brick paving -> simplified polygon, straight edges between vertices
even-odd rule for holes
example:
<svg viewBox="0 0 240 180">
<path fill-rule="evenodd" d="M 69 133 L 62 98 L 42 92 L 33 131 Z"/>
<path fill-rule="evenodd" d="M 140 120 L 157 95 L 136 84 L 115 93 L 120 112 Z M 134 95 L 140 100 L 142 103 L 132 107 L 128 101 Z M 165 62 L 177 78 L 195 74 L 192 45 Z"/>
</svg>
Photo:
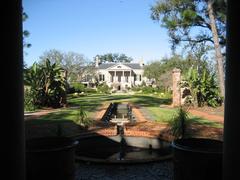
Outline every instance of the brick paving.
<svg viewBox="0 0 240 180">
<path fill-rule="evenodd" d="M 127 136 L 132 136 L 153 137 L 159 137 L 169 141 L 170 141 L 174 138 L 170 134 L 168 126 L 165 124 L 161 124 L 150 120 L 145 117 L 142 112 L 140 106 L 138 106 L 131 104 L 133 113 L 136 119 L 137 120 L 135 124 L 133 124 L 129 123 L 125 125 L 124 131 L 124 135 Z M 106 110 L 109 104 L 103 104 L 96 113 L 95 117 L 95 123 L 91 128 L 90 127 L 88 132 L 83 132 L 78 135 L 82 136 L 94 134 L 98 134 L 106 136 L 113 136 L 117 134 L 116 124 L 110 123 L 108 125 L 104 124 L 101 120 L 101 118 Z"/>
<path fill-rule="evenodd" d="M 104 104 L 99 108 L 95 111 L 97 112 L 94 118 L 93 116 L 93 119 L 97 121 L 101 120 L 103 116 L 109 105 L 109 104 L 106 103 Z"/>
<path fill-rule="evenodd" d="M 150 120 L 148 119 L 146 119 L 142 112 L 140 110 L 140 106 L 135 105 L 131 105 L 132 107 L 132 111 L 138 122 L 145 122 Z"/>
</svg>

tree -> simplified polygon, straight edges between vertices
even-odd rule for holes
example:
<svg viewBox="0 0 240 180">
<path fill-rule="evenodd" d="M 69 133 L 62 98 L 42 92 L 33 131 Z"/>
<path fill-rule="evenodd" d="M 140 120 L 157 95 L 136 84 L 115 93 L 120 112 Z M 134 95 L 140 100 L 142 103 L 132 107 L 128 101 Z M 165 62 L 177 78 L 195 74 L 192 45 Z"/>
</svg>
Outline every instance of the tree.
<svg viewBox="0 0 240 180">
<path fill-rule="evenodd" d="M 204 66 L 201 68 L 190 68 L 187 75 L 186 75 L 184 83 L 183 82 L 182 87 L 188 87 L 190 90 L 193 98 L 197 103 L 199 107 L 206 105 L 214 107 L 219 106 L 221 105 L 222 101 L 222 100 L 219 95 L 218 87 L 216 83 L 215 76 L 215 74 L 211 74 L 208 68 Z"/>
<path fill-rule="evenodd" d="M 77 80 L 81 73 L 83 73 L 83 64 L 84 66 L 87 60 L 82 54 L 79 54 L 74 52 L 70 52 L 64 53 L 58 50 L 54 49 L 51 50 L 47 51 L 41 56 L 40 57 L 40 63 L 44 63 L 47 58 L 52 64 L 55 63 L 59 65 L 65 70 L 67 71 L 67 81 L 69 82 L 73 82 Z"/>
<path fill-rule="evenodd" d="M 144 67 L 144 76 L 148 77 L 146 78 L 154 79 L 156 84 L 159 86 L 163 86 L 165 88 L 170 87 L 172 84 L 172 72 L 173 68 L 177 68 L 181 69 L 182 74 L 185 74 L 189 71 L 187 70 L 193 66 L 196 67 L 200 67 L 204 65 L 205 63 L 206 62 L 196 59 L 196 57 L 190 55 L 184 59 L 184 58 L 178 55 L 175 55 L 170 58 L 164 58 L 159 61 L 156 61 L 149 64 Z"/>
<path fill-rule="evenodd" d="M 206 45 L 210 45 L 214 47 L 215 51 L 216 60 L 218 73 L 218 77 L 221 94 L 224 97 L 224 77 L 223 64 L 224 58 L 222 52 L 225 48 L 226 42 L 226 5 L 224 1 L 202 0 L 158 0 L 155 5 L 150 8 L 152 13 L 151 18 L 157 21 L 161 21 L 161 25 L 165 28 L 167 28 L 171 41 L 173 49 L 182 42 L 192 48 L 197 45 L 201 44 Z"/>
<path fill-rule="evenodd" d="M 64 60 L 64 53 L 60 51 L 55 49 L 50 49 L 52 50 L 45 51 L 42 56 L 39 57 L 40 59 L 39 63 L 42 64 L 44 64 L 46 60 L 49 60 L 51 64 L 55 63 L 59 65 L 62 65 Z"/>
<path fill-rule="evenodd" d="M 30 32 L 27 30 L 23 30 L 23 48 L 30 48 L 32 45 L 30 43 L 26 42 L 26 40 L 25 39 L 30 36 Z M 28 18 L 28 16 L 25 11 L 24 13 L 23 11 L 22 16 L 22 21 L 25 22 Z M 27 66 L 25 60 L 23 63 L 23 69 L 26 70 Z M 27 55 L 27 54 L 24 50 L 24 54 Z"/>
<path fill-rule="evenodd" d="M 154 62 L 153 62 L 145 66 L 144 67 L 144 76 L 148 78 L 149 79 L 154 79 L 156 84 L 158 84 L 159 86 L 160 82 L 159 79 L 161 75 L 162 74 L 163 74 L 161 67 L 162 65 L 161 61 L 156 61 Z"/>
<path fill-rule="evenodd" d="M 24 48 L 28 48 L 31 47 L 31 44 L 26 42 L 25 39 L 25 38 L 29 37 L 30 33 L 28 30 L 23 30 L 23 46 Z M 25 22 L 28 18 L 28 14 L 27 16 L 26 12 L 23 12 L 22 17 L 22 21 Z"/>
<path fill-rule="evenodd" d="M 100 62 L 99 62 L 100 64 L 108 62 L 112 62 L 116 63 L 118 62 L 125 63 L 129 63 L 134 59 L 131 57 L 129 57 L 122 53 L 123 54 L 115 53 L 106 53 L 108 54 L 101 55 L 97 55 L 99 58 Z"/>
<path fill-rule="evenodd" d="M 98 79 L 98 75 L 97 70 L 95 66 L 95 62 L 91 62 L 89 63 L 85 66 L 81 68 L 78 74 L 78 76 L 77 81 L 81 81 L 82 80 L 90 82 L 94 84 L 96 84 Z"/>
<path fill-rule="evenodd" d="M 64 78 L 63 70 L 60 66 L 55 63 L 51 64 L 50 60 L 47 59 L 43 64 L 39 64 L 35 63 L 28 69 L 25 71 L 24 76 L 24 81 L 25 85 L 30 86 L 30 89 L 33 95 L 33 103 L 37 106 L 59 107 L 65 104 L 66 88 L 65 90 L 66 83 L 65 76 Z"/>
</svg>

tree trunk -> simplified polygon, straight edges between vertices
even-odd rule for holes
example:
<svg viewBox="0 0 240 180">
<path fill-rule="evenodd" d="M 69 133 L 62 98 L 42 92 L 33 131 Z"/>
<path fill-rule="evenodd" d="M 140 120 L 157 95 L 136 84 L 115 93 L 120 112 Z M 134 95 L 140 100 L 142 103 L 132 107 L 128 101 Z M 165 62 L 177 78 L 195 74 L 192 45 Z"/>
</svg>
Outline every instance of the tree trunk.
<svg viewBox="0 0 240 180">
<path fill-rule="evenodd" d="M 208 12 L 210 20 L 210 24 L 213 37 L 215 52 L 217 64 L 218 76 L 220 91 L 222 96 L 224 97 L 225 93 L 224 80 L 223 60 L 223 56 L 221 52 L 221 47 L 219 43 L 219 40 L 217 30 L 215 19 L 215 16 L 214 16 L 212 4 L 213 2 L 212 0 L 208 0 Z"/>
</svg>

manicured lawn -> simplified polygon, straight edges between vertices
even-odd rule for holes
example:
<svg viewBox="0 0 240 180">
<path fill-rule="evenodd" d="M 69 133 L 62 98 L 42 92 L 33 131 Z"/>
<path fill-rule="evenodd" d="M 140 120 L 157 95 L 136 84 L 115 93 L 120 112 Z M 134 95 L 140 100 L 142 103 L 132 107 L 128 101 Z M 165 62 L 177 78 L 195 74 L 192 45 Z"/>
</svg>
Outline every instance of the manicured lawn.
<svg viewBox="0 0 240 180">
<path fill-rule="evenodd" d="M 95 115 L 97 108 L 101 106 L 104 103 L 109 102 L 131 102 L 137 105 L 140 105 L 146 114 L 149 114 L 152 120 L 157 122 L 166 123 L 171 119 L 176 111 L 176 109 L 168 108 L 161 108 L 160 105 L 167 105 L 171 104 L 171 100 L 158 97 L 154 95 L 143 95 L 139 94 L 135 95 L 108 95 L 95 94 L 91 95 L 85 96 L 75 98 L 71 96 L 68 97 L 69 108 L 63 108 L 59 111 L 47 114 L 39 119 L 44 120 L 72 120 L 72 121 L 76 120 L 79 106 L 83 106 L 84 110 L 86 111 L 87 115 L 90 119 Z M 191 121 L 189 122 L 213 127 L 222 128 L 223 126 L 222 124 L 210 121 L 205 119 L 190 115 Z"/>
<path fill-rule="evenodd" d="M 149 112 L 150 113 L 154 116 L 154 120 L 158 122 L 164 123 L 168 123 L 174 115 L 176 113 L 176 109 L 161 108 L 157 107 L 149 107 L 147 108 Z M 211 126 L 209 127 L 223 128 L 223 125 L 219 123 L 211 121 L 189 114 L 189 119 L 190 117 L 189 123 L 195 123 L 200 125 Z"/>
<path fill-rule="evenodd" d="M 163 123 L 167 123 L 173 116 L 173 114 L 174 114 L 176 110 L 175 109 L 171 109 L 156 107 L 149 107 L 147 108 L 150 114 L 151 113 L 153 116 L 155 121 Z"/>
</svg>

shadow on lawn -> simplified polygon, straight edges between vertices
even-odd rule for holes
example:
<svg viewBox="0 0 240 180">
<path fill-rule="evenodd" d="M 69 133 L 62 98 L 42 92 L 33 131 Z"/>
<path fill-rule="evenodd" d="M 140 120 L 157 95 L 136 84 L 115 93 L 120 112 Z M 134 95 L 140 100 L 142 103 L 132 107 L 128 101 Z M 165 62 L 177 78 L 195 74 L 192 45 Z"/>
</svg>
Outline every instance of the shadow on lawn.
<svg viewBox="0 0 240 180">
<path fill-rule="evenodd" d="M 223 124 L 209 120 L 206 120 L 199 117 L 192 117 L 189 119 L 189 123 L 199 125 L 208 126 L 218 128 L 223 128 Z"/>
<path fill-rule="evenodd" d="M 72 121 L 68 120 L 52 120 L 34 119 L 36 120 L 29 121 L 25 121 L 25 133 L 26 139 L 38 138 L 43 137 L 54 137 L 58 136 L 71 137 L 82 132 L 86 132 L 87 130 L 88 129 L 81 126 L 80 126 Z"/>
<path fill-rule="evenodd" d="M 145 106 L 158 106 L 161 104 L 169 105 L 172 103 L 172 99 L 170 98 L 160 98 L 155 96 L 141 95 L 96 95 L 92 96 L 88 96 L 80 98 L 74 98 L 70 99 L 69 103 L 67 103 L 71 106 L 75 106 L 80 104 L 88 106 L 92 106 L 93 105 L 97 106 L 101 104 L 102 102 L 107 101 L 123 101 L 127 100 L 135 103 L 136 104 L 142 105 Z"/>
<path fill-rule="evenodd" d="M 135 97 L 137 98 L 133 100 L 134 103 L 142 106 L 149 107 L 160 107 L 158 106 L 162 104 L 169 105 L 172 103 L 172 99 L 168 98 L 164 99 L 165 98 L 160 98 L 152 96 L 147 96 L 141 95 L 143 96 Z"/>
</svg>

